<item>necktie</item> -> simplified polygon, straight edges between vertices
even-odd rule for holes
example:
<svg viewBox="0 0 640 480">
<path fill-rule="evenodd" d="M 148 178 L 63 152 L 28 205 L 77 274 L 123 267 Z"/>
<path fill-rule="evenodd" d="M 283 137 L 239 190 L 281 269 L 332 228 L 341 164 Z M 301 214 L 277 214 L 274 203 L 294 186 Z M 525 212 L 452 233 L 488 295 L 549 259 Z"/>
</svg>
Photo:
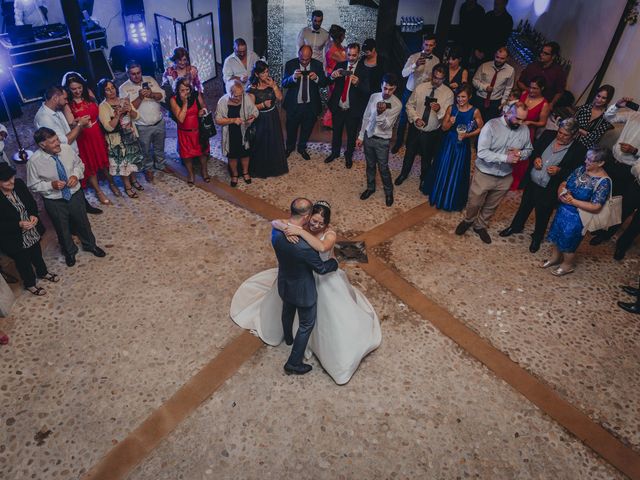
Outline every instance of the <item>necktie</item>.
<svg viewBox="0 0 640 480">
<path fill-rule="evenodd" d="M 484 102 L 484 107 L 487 108 L 490 106 L 490 98 L 493 92 L 493 90 L 490 92 L 488 92 Z M 497 78 L 498 72 L 498 70 L 494 68 L 494 74 L 490 84 L 491 87 L 494 87 Z"/>
<path fill-rule="evenodd" d="M 423 112 L 422 119 L 425 123 L 425 128 L 427 123 L 428 124 L 431 111 L 430 105 L 428 106 L 425 105 L 425 108 Z M 436 88 L 432 87 L 432 88 L 431 92 L 429 96 L 430 98 L 434 98 L 434 96 Z"/>
<path fill-rule="evenodd" d="M 350 85 L 351 84 L 350 77 L 351 76 L 345 76 L 344 78 L 345 84 L 344 82 L 343 90 L 341 96 L 341 102 L 344 103 L 346 102 Z M 350 65 L 349 64 L 348 71 L 352 73 L 353 67 L 354 66 Z"/>
<path fill-rule="evenodd" d="M 60 181 L 64 181 L 66 183 L 68 179 L 65 169 L 57 155 L 51 155 L 56 164 L 56 168 L 58 176 Z M 61 191 L 63 199 L 67 201 L 71 200 L 71 192 L 68 186 L 65 186 Z"/>
<path fill-rule="evenodd" d="M 302 78 L 302 86 L 301 84 L 302 92 L 302 103 L 307 103 L 308 101 L 308 75 L 303 75 Z"/>
</svg>

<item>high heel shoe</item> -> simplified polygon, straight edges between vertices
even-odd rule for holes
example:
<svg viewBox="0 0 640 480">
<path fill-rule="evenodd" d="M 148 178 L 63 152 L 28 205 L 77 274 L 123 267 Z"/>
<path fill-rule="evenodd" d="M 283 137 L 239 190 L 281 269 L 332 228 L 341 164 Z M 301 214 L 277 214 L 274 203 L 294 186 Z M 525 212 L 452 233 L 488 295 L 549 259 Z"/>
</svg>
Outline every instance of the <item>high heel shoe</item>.
<svg viewBox="0 0 640 480">
<path fill-rule="evenodd" d="M 252 183 L 252 179 L 249 174 L 245 172 L 245 173 L 242 174 L 242 177 L 244 181 L 246 184 L 250 184 Z"/>
<path fill-rule="evenodd" d="M 121 191 L 119 189 L 115 184 L 110 183 L 109 186 L 109 187 L 113 194 L 117 197 L 121 197 L 123 196 Z"/>
<path fill-rule="evenodd" d="M 138 198 L 138 195 L 133 188 L 129 187 L 131 188 L 125 188 L 125 192 L 129 198 Z"/>
<path fill-rule="evenodd" d="M 232 187 L 237 187 L 238 183 L 238 176 L 231 176 L 230 185 Z"/>
<path fill-rule="evenodd" d="M 103 194 L 105 193 L 100 193 L 102 194 L 97 194 L 97 197 L 100 203 L 104 205 L 110 205 L 113 203 Z"/>
</svg>

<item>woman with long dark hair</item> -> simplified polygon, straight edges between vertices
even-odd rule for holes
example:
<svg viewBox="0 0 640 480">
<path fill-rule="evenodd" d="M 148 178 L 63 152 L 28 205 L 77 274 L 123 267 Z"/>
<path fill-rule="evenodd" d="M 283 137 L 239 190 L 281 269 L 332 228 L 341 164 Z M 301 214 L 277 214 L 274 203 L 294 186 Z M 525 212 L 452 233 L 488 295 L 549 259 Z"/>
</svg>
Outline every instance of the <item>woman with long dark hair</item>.
<svg viewBox="0 0 640 480">
<path fill-rule="evenodd" d="M 255 65 L 248 80 L 250 85 L 247 92 L 261 114 L 255 121 L 256 129 L 255 141 L 250 150 L 250 156 L 249 171 L 251 176 L 261 178 L 281 175 L 288 172 L 288 165 L 285 152 L 284 142 L 277 102 L 282 101 L 283 96 L 276 82 L 271 78 L 268 65 L 259 59 Z"/>
<path fill-rule="evenodd" d="M 612 124 L 604 118 L 604 114 L 615 94 L 615 88 L 610 85 L 601 85 L 597 91 L 595 96 L 591 102 L 585 104 L 578 108 L 574 116 L 579 125 L 579 134 L 578 141 L 586 148 L 591 148 L 597 145 L 602 136 L 609 130 L 614 128 Z"/>
<path fill-rule="evenodd" d="M 210 182 L 207 166 L 210 149 L 208 140 L 205 142 L 201 141 L 199 130 L 199 117 L 206 115 L 206 108 L 199 102 L 199 93 L 192 86 L 188 78 L 182 77 L 175 82 L 174 94 L 169 103 L 172 114 L 178 126 L 178 152 L 188 172 L 188 185 L 193 187 L 195 179 L 193 168 L 193 160 L 199 160 L 202 178 L 206 183 Z"/>
</svg>

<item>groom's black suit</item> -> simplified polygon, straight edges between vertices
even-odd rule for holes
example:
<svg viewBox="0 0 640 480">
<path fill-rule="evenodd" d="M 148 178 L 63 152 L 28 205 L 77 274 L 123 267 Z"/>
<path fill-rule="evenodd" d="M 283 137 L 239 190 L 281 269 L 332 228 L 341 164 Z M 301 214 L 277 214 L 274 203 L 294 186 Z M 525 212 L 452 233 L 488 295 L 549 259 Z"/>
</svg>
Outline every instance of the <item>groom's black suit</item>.
<svg viewBox="0 0 640 480">
<path fill-rule="evenodd" d="M 299 320 L 299 328 L 295 338 L 290 356 L 287 363 L 293 366 L 300 366 L 311 333 L 315 325 L 317 306 L 317 294 L 315 281 L 313 273 L 324 274 L 337 270 L 338 264 L 334 258 L 323 262 L 318 253 L 314 250 L 301 238 L 297 244 L 290 243 L 281 231 L 273 228 L 271 241 L 277 257 L 279 266 L 278 273 L 278 292 L 283 301 L 282 321 L 285 339 L 289 344 L 292 339 L 292 328 L 296 311 L 297 309 Z"/>
</svg>

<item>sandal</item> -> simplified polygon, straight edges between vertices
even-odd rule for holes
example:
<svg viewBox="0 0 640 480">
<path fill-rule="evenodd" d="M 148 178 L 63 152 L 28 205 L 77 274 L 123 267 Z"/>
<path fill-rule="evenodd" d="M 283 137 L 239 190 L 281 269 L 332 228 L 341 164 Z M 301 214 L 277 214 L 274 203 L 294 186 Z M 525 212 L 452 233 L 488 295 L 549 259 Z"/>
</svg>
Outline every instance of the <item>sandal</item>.
<svg viewBox="0 0 640 480">
<path fill-rule="evenodd" d="M 566 270 L 561 267 L 558 267 L 558 268 L 551 271 L 551 273 L 555 276 L 563 276 L 574 272 L 576 270 L 572 268 L 567 270 Z"/>
<path fill-rule="evenodd" d="M 205 183 L 209 183 L 211 182 L 211 178 L 208 174 L 207 176 L 203 176 L 203 179 Z"/>
<path fill-rule="evenodd" d="M 139 191 L 143 191 L 144 189 L 144 187 L 136 180 L 131 182 L 132 187 L 133 187 Z"/>
<path fill-rule="evenodd" d="M 132 189 L 134 188 L 125 188 L 125 192 L 129 198 L 138 198 L 138 194 Z"/>
<path fill-rule="evenodd" d="M 60 278 L 59 276 L 53 273 L 47 273 L 45 276 L 41 277 L 41 278 L 50 282 L 55 283 L 59 282 Z"/>
<path fill-rule="evenodd" d="M 243 173 L 242 175 L 243 179 L 246 184 L 250 184 L 252 183 L 252 179 L 248 173 Z"/>
<path fill-rule="evenodd" d="M 41 287 L 33 286 L 35 287 L 29 287 L 25 289 L 34 295 L 38 296 L 42 296 L 46 295 L 46 291 Z"/>
<path fill-rule="evenodd" d="M 239 176 L 231 176 L 230 186 L 233 187 L 237 187 L 238 183 Z"/>
<path fill-rule="evenodd" d="M 104 205 L 110 205 L 113 203 L 103 194 L 99 195 L 97 195 L 99 202 Z"/>
<path fill-rule="evenodd" d="M 115 184 L 109 184 L 109 187 L 113 194 L 117 197 L 122 197 L 122 193 L 119 189 Z"/>
</svg>

